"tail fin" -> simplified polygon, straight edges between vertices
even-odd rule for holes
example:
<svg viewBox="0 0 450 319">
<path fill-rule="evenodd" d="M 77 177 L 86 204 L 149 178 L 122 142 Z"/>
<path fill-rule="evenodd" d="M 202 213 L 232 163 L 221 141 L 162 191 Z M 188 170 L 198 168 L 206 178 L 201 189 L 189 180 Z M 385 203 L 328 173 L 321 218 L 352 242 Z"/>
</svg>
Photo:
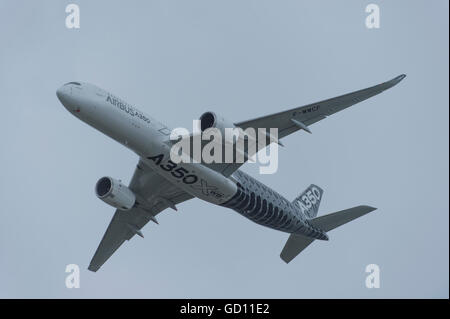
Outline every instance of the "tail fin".
<svg viewBox="0 0 450 319">
<path fill-rule="evenodd" d="M 313 218 L 317 215 L 322 197 L 324 191 L 319 187 L 313 184 L 312 184 L 302 193 L 293 200 L 293 203 L 300 207 L 302 213 L 309 219 Z"/>
<path fill-rule="evenodd" d="M 358 206 L 315 218 L 309 221 L 310 223 L 324 231 L 329 231 L 377 209 L 369 206 Z M 314 241 L 315 239 L 296 234 L 291 234 L 286 243 L 280 255 L 281 259 L 287 263 L 288 263 L 298 255 L 302 251 Z"/>
</svg>

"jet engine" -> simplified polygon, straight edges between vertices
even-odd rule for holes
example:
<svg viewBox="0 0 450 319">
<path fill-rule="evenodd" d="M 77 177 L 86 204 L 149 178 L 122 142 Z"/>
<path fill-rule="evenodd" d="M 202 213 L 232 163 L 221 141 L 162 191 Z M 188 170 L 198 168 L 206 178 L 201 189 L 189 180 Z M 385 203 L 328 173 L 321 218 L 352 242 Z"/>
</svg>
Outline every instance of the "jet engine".
<svg viewBox="0 0 450 319">
<path fill-rule="evenodd" d="M 136 196 L 129 188 L 124 185 L 119 181 L 110 177 L 103 177 L 98 180 L 95 187 L 95 191 L 98 198 L 99 198 L 108 204 L 118 209 L 126 211 L 134 207 L 136 200 Z"/>
<path fill-rule="evenodd" d="M 237 135 L 233 139 L 233 135 L 227 135 L 225 129 L 235 129 L 237 128 L 231 121 L 227 120 L 223 117 L 216 114 L 212 112 L 206 112 L 200 116 L 200 128 L 203 133 L 208 129 L 213 128 L 218 129 L 223 139 L 234 144 L 236 140 L 241 134 L 241 129 L 238 128 L 239 130 Z"/>
<path fill-rule="evenodd" d="M 205 113 L 201 115 L 200 120 L 201 130 L 203 133 L 206 129 L 211 128 L 216 128 L 220 130 L 223 136 L 225 132 L 225 128 L 235 128 L 235 126 L 232 122 L 227 120 L 221 116 L 219 116 L 216 114 L 212 112 L 205 112 Z"/>
</svg>

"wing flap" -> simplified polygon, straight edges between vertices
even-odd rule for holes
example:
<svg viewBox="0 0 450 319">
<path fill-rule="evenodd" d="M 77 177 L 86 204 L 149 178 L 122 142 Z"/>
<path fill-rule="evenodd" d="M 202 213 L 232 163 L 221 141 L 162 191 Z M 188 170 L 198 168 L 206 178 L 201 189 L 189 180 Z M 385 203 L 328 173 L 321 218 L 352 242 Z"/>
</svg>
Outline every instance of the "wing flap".
<svg viewBox="0 0 450 319">
<path fill-rule="evenodd" d="M 131 180 L 129 187 L 141 200 L 145 201 L 147 207 L 145 211 L 136 207 L 128 211 L 116 210 L 114 215 L 89 265 L 88 269 L 95 272 L 105 263 L 126 240 L 130 240 L 133 236 L 137 234 L 141 236 L 140 230 L 159 213 L 173 204 L 177 204 L 193 198 L 192 195 L 188 194 L 166 180 L 140 161 Z"/>
</svg>

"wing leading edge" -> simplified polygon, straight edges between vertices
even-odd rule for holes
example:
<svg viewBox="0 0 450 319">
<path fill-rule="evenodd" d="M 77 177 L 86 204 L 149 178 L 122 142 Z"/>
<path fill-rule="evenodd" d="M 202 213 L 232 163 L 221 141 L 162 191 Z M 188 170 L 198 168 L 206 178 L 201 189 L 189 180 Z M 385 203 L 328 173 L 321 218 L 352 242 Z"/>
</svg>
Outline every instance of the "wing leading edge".
<svg viewBox="0 0 450 319">
<path fill-rule="evenodd" d="M 274 128 L 278 128 L 278 138 L 280 139 L 293 133 L 299 130 L 303 130 L 311 134 L 309 126 L 333 114 L 343 110 L 351 106 L 381 93 L 386 90 L 391 88 L 396 85 L 407 76 L 403 74 L 390 80 L 374 86 L 336 97 L 303 106 L 280 112 L 246 121 L 235 123 L 236 126 L 243 129 L 250 128 L 258 129 L 263 128 L 267 129 Z M 225 176 L 229 176 L 240 167 L 244 163 L 233 163 L 225 165 L 223 164 L 218 166 L 218 170 Z M 255 155 L 248 153 L 249 157 Z M 259 151 L 256 146 L 256 151 Z"/>
<path fill-rule="evenodd" d="M 116 210 L 114 215 L 89 265 L 88 269 L 95 272 L 105 263 L 124 242 L 125 240 L 129 240 L 135 235 L 143 236 L 141 230 L 150 220 L 156 221 L 155 216 L 166 208 L 175 208 L 175 205 L 193 198 L 191 195 L 181 190 L 166 180 L 140 161 L 136 168 L 132 179 L 130 183 L 129 188 L 137 195 L 139 199 L 146 201 L 146 210 L 135 207 L 128 211 Z"/>
<path fill-rule="evenodd" d="M 250 127 L 255 128 L 278 128 L 278 137 L 282 138 L 292 133 L 301 129 L 308 131 L 308 126 L 321 120 L 326 117 L 383 92 L 397 84 L 407 76 L 402 74 L 389 81 L 364 89 L 304 106 L 299 107 L 250 120 L 236 123 L 236 125 L 244 129 Z"/>
</svg>

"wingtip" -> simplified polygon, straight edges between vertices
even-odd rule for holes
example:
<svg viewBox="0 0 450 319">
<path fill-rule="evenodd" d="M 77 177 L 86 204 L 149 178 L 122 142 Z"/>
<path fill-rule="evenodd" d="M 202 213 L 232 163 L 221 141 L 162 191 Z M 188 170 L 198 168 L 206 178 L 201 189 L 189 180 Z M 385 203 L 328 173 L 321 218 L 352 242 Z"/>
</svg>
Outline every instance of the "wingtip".
<svg viewBox="0 0 450 319">
<path fill-rule="evenodd" d="M 361 205 L 360 207 L 365 209 L 369 211 L 367 212 L 371 212 L 377 210 L 377 208 L 371 206 L 365 205 Z"/>
<path fill-rule="evenodd" d="M 293 259 L 290 259 L 285 256 L 281 253 L 280 256 L 281 260 L 283 260 L 286 264 L 290 264 L 288 263 Z"/>
<path fill-rule="evenodd" d="M 402 81 L 406 76 L 406 74 L 402 74 L 389 81 L 393 84 L 391 85 L 395 85 Z"/>
<path fill-rule="evenodd" d="M 92 272 L 98 272 L 96 271 L 100 268 L 99 267 L 95 267 L 91 265 L 89 265 L 88 270 Z"/>
</svg>

